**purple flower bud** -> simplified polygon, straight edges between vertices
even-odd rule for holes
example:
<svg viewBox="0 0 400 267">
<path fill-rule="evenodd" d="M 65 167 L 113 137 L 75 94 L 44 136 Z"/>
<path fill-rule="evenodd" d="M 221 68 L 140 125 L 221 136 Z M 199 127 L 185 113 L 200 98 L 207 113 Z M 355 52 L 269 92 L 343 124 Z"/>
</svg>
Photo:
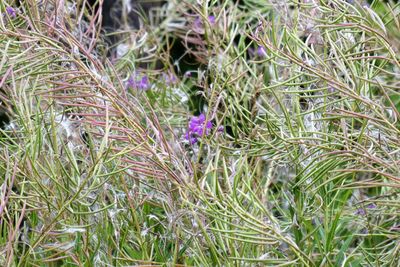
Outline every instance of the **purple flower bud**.
<svg viewBox="0 0 400 267">
<path fill-rule="evenodd" d="M 260 45 L 257 49 L 257 55 L 262 58 L 266 57 L 267 55 L 267 51 L 266 53 L 265 47 L 261 46 Z"/>
<path fill-rule="evenodd" d="M 138 88 L 144 90 L 146 90 L 150 88 L 150 85 L 148 77 L 146 75 L 142 77 L 138 85 Z"/>
<path fill-rule="evenodd" d="M 356 210 L 355 215 L 365 216 L 367 213 L 367 209 L 375 209 L 377 206 L 373 203 L 368 204 L 365 208 L 361 208 L 357 209 L 357 212 Z"/>
<path fill-rule="evenodd" d="M 188 140 L 191 145 L 195 144 L 198 140 L 193 133 L 187 132 L 185 135 L 185 139 Z"/>
<path fill-rule="evenodd" d="M 199 16 L 195 19 L 194 24 L 194 28 L 197 30 L 203 30 L 204 28 L 203 22 L 201 16 Z M 216 24 L 216 20 L 215 16 L 211 15 L 207 18 L 211 26 L 214 26 Z"/>
<path fill-rule="evenodd" d="M 211 15 L 209 16 L 208 17 L 208 21 L 209 21 L 211 25 L 215 25 L 216 21 L 216 20 L 215 16 Z"/>
<path fill-rule="evenodd" d="M 127 83 L 127 87 L 132 88 L 134 88 L 136 83 L 133 77 L 132 76 L 128 79 Z"/>
<path fill-rule="evenodd" d="M 199 17 L 197 17 L 194 22 L 194 28 L 197 29 L 201 29 L 203 28 L 203 24 L 201 18 Z"/>
<path fill-rule="evenodd" d="M 366 214 L 366 213 L 365 209 L 361 208 L 359 208 L 355 213 L 355 215 L 365 216 Z"/>
<path fill-rule="evenodd" d="M 8 15 L 14 18 L 16 17 L 16 13 L 14 9 L 15 8 L 10 7 L 6 7 L 6 11 Z"/>
</svg>

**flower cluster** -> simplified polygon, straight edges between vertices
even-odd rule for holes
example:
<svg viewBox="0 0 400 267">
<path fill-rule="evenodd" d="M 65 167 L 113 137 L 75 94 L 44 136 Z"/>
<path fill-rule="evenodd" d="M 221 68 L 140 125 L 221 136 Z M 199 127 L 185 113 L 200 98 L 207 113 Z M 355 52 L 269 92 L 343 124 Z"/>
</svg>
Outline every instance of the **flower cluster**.
<svg viewBox="0 0 400 267">
<path fill-rule="evenodd" d="M 6 11 L 9 16 L 15 18 L 16 16 L 16 12 L 14 8 L 10 7 L 6 7 Z"/>
<path fill-rule="evenodd" d="M 137 76 L 138 75 L 132 75 L 129 79 L 127 83 L 128 87 L 136 89 L 145 90 L 149 89 L 151 86 L 148 77 L 145 75 L 138 79 Z"/>
<path fill-rule="evenodd" d="M 167 72 L 169 73 L 163 73 L 163 77 L 166 84 L 167 85 L 173 85 L 177 84 L 178 80 L 176 76 L 171 72 Z"/>
<path fill-rule="evenodd" d="M 212 125 L 211 121 L 206 121 L 206 117 L 203 113 L 198 116 L 196 116 L 192 117 L 189 123 L 189 127 L 188 130 L 185 135 L 185 139 L 189 141 L 190 144 L 195 144 L 198 140 L 198 138 L 203 136 L 205 135 L 209 135 L 211 131 Z"/>
<path fill-rule="evenodd" d="M 355 215 L 365 216 L 367 214 L 367 210 L 374 209 L 378 207 L 373 203 L 370 204 L 365 207 L 367 208 L 361 208 L 357 209 L 357 212 L 356 210 Z"/>
</svg>

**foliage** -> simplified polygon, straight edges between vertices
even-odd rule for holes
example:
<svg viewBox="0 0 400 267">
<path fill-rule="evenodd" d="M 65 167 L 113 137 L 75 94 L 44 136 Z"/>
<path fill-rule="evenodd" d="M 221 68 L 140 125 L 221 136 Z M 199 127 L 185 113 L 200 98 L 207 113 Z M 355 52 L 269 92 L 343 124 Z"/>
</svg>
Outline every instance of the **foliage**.
<svg viewBox="0 0 400 267">
<path fill-rule="evenodd" d="M 97 16 L 80 1 L 43 1 L 38 4 L 26 0 L 18 7 L 14 1 L 0 2 L 0 65 L 1 109 L 6 110 L 12 120 L 0 133 L 0 266 L 126 266 L 130 265 L 261 266 L 395 266 L 399 263 L 400 215 L 399 197 L 400 177 L 400 94 L 399 90 L 400 6 L 392 1 L 373 1 L 370 5 L 356 1 L 264 1 L 258 0 L 214 1 L 174 1 L 154 9 L 143 28 L 131 30 L 122 17 L 121 30 L 114 34 L 120 42 L 111 58 Z M 194 142 L 187 136 L 196 133 Z"/>
</svg>

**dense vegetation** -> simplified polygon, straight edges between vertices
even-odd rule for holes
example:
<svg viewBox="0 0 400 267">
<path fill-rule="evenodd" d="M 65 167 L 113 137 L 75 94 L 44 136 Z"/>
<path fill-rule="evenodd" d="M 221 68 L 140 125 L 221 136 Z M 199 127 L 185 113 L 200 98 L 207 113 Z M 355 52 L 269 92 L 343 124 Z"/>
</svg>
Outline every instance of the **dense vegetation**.
<svg viewBox="0 0 400 267">
<path fill-rule="evenodd" d="M 400 259 L 400 83 L 400 5 L 392 1 L 374 1 L 370 2 L 334 0 L 277 1 L 269 0 L 218 1 L 172 0 L 167 4 L 155 6 L 147 14 L 141 13 L 140 28 L 133 29 L 128 12 L 131 7 L 126 3 L 110 18 L 118 19 L 118 32 L 102 31 L 101 8 L 94 11 L 82 1 L 23 1 L 1 0 L 0 5 L 0 114 L 3 122 L 0 138 L 0 266 L 130 266 L 134 265 L 203 266 L 398 266 Z"/>
</svg>

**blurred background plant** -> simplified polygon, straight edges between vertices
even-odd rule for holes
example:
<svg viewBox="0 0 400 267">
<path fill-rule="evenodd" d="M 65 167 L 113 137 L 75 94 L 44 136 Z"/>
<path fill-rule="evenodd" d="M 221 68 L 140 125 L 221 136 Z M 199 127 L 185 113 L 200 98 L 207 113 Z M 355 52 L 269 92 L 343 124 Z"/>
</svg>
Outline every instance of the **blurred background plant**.
<svg viewBox="0 0 400 267">
<path fill-rule="evenodd" d="M 87 5 L 85 1 L 7 1 L 0 2 L 0 91 L 2 127 L 0 141 L 0 266 L 117 266 L 140 265 L 255 266 L 395 266 L 399 263 L 400 213 L 399 197 L 400 175 L 400 95 L 399 91 L 400 5 L 392 1 L 264 1 L 254 0 L 232 1 L 173 1 L 144 5 L 137 2 L 121 1 L 105 10 Z M 104 20 L 112 26 L 107 32 Z"/>
</svg>

